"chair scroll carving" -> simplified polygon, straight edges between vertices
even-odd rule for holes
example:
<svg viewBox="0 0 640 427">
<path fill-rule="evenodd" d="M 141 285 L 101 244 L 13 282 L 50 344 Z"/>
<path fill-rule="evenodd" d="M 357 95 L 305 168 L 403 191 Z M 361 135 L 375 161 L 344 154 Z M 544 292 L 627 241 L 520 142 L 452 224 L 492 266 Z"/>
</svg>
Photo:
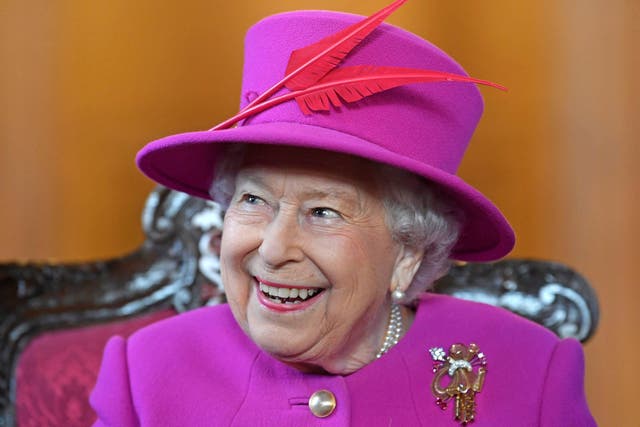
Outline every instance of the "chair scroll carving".
<svg viewBox="0 0 640 427">
<path fill-rule="evenodd" d="M 599 319 L 599 308 L 596 294 L 584 277 L 562 264 L 546 261 L 519 259 L 511 259 L 489 264 L 468 264 L 454 267 L 449 274 L 436 283 L 434 292 L 447 294 L 460 298 L 502 307 L 529 319 L 546 327 L 562 338 L 575 338 L 585 343 L 596 330 Z"/>
<path fill-rule="evenodd" d="M 163 309 L 172 308 L 179 312 L 222 301 L 224 297 L 221 288 L 217 260 L 208 255 L 200 256 L 200 249 L 207 241 L 214 245 L 219 242 L 222 214 L 215 204 L 158 186 L 148 197 L 142 216 L 145 241 L 137 251 L 121 258 L 93 263 L 51 265 L 35 263 L 23 264 L 14 263 L 0 264 L 0 427 L 15 425 L 14 411 L 16 391 L 15 374 L 19 354 L 34 337 L 46 332 L 96 324 L 127 318 Z M 201 266 L 207 275 L 200 273 Z"/>
<path fill-rule="evenodd" d="M 32 263 L 26 264 L 9 263 L 0 265 L 0 427 L 13 426 L 15 422 L 15 401 L 16 393 L 15 372 L 20 353 L 33 338 L 46 332 L 103 323 L 171 308 L 178 312 L 224 301 L 218 256 L 223 214 L 218 205 L 158 186 L 148 198 L 141 218 L 146 239 L 138 250 L 122 258 L 90 263 L 57 265 Z M 468 264 L 454 267 L 449 274 L 436 284 L 433 291 L 504 307 L 545 326 L 562 337 L 574 337 L 584 342 L 593 334 L 598 322 L 598 307 L 595 293 L 581 276 L 564 266 L 550 262 L 512 259 L 490 264 Z"/>
</svg>

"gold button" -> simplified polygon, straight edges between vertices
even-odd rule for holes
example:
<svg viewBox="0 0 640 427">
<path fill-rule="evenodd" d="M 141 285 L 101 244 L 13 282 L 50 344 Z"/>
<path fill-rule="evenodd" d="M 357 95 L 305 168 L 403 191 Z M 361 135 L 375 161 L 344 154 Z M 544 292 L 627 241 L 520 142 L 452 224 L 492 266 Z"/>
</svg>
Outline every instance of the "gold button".
<svg viewBox="0 0 640 427">
<path fill-rule="evenodd" d="M 336 399 L 333 393 L 327 390 L 319 390 L 312 394 L 309 400 L 308 405 L 311 411 L 316 417 L 323 418 L 329 416 L 334 410 L 336 406 Z"/>
</svg>

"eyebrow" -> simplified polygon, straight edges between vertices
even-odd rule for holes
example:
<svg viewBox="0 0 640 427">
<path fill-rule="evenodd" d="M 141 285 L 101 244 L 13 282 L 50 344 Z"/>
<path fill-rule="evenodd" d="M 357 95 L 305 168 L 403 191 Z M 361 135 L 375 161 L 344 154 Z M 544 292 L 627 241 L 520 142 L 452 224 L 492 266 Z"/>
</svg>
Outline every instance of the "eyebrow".
<svg viewBox="0 0 640 427">
<path fill-rule="evenodd" d="M 340 187 L 334 186 L 327 186 L 321 189 L 310 189 L 300 194 L 306 198 L 316 198 L 321 199 L 326 198 L 335 199 L 339 199 L 345 202 L 350 202 L 355 200 L 359 200 L 359 194 L 357 190 L 346 190 Z M 241 177 L 250 183 L 267 190 L 272 190 L 268 184 L 261 178 L 259 174 L 248 172 L 244 172 Z"/>
<path fill-rule="evenodd" d="M 253 173 L 241 172 L 239 173 L 238 173 L 237 177 L 242 177 L 242 178 L 250 183 L 258 186 L 265 189 L 269 189 L 269 186 L 257 175 Z"/>
<path fill-rule="evenodd" d="M 354 198 L 354 195 L 357 199 L 357 191 L 350 191 L 337 187 L 331 186 L 323 189 L 313 189 L 302 193 L 305 197 L 314 198 L 337 198 L 345 201 L 350 200 Z"/>
</svg>

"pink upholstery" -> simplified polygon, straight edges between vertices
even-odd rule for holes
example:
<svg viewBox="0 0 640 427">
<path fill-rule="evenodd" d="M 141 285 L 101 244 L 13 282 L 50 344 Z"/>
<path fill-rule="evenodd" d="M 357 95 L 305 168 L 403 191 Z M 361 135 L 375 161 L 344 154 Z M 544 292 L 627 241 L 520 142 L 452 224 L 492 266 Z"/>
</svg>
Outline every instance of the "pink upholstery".
<svg viewBox="0 0 640 427">
<path fill-rule="evenodd" d="M 17 369 L 16 418 L 19 427 L 77 427 L 84 427 L 92 424 L 96 416 L 88 403 L 88 397 L 95 384 L 105 344 L 112 335 L 128 336 L 136 330 L 150 323 L 176 314 L 171 310 L 165 310 L 135 318 L 93 326 L 52 332 L 41 335 L 30 342 L 20 357 Z"/>
</svg>

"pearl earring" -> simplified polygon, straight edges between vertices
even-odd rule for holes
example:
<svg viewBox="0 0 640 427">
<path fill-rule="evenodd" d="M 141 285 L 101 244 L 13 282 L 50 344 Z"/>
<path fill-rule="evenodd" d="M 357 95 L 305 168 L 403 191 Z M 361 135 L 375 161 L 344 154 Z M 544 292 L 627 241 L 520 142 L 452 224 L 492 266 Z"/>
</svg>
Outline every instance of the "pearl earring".
<svg viewBox="0 0 640 427">
<path fill-rule="evenodd" d="M 406 295 L 406 293 L 402 290 L 398 288 L 396 288 L 392 293 L 392 299 L 395 303 L 399 303 L 403 301 L 405 299 Z"/>
</svg>

